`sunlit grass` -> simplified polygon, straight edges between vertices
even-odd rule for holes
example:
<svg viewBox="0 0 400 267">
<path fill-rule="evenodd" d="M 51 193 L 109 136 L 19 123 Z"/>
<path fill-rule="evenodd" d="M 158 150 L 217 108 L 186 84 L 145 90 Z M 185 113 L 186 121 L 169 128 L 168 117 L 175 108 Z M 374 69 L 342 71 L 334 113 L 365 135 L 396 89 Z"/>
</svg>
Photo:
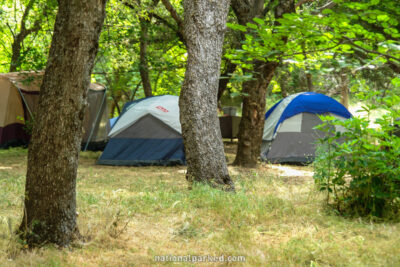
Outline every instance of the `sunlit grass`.
<svg viewBox="0 0 400 267">
<path fill-rule="evenodd" d="M 51 246 L 31 251 L 19 250 L 23 246 L 12 234 L 21 220 L 26 166 L 26 149 L 0 150 L 0 168 L 0 180 L 0 266 L 145 266 L 161 264 L 153 261 L 156 255 L 246 255 L 246 262 L 231 265 L 262 266 L 400 266 L 400 224 L 374 224 L 356 219 L 344 219 L 326 210 L 323 205 L 323 196 L 314 189 L 309 167 L 296 167 L 280 168 L 264 165 L 254 170 L 228 167 L 237 187 L 237 193 L 225 193 L 203 185 L 195 185 L 192 190 L 188 190 L 183 167 L 115 167 L 94 165 L 99 153 L 87 152 L 81 153 L 77 190 L 79 229 L 88 241 L 77 244 L 72 249 L 60 250 Z M 232 161 L 234 148 L 228 146 L 228 159 Z M 185 267 L 189 263 L 180 263 Z"/>
</svg>

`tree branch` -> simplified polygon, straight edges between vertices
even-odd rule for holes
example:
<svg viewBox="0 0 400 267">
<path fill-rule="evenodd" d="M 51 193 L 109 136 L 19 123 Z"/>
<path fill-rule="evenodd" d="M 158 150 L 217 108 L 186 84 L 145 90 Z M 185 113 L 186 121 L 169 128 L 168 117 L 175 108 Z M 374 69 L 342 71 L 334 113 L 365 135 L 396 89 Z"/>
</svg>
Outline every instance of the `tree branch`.
<svg viewBox="0 0 400 267">
<path fill-rule="evenodd" d="M 30 11 L 32 8 L 35 1 L 36 0 L 30 0 L 27 5 L 23 14 L 21 21 L 21 32 L 23 32 L 26 28 L 26 21 Z"/>
<path fill-rule="evenodd" d="M 313 0 L 301 0 L 297 2 L 295 6 L 296 8 L 301 6 L 306 3 L 315 1 Z"/>
<path fill-rule="evenodd" d="M 183 24 L 183 21 L 179 15 L 169 1 L 170 0 L 162 0 L 163 5 L 165 6 L 167 10 L 171 15 L 173 19 L 177 22 L 179 28 L 181 28 Z"/>
<path fill-rule="evenodd" d="M 336 2 L 332 1 L 325 4 L 325 5 L 319 8 L 315 11 L 312 12 L 313 15 L 320 14 L 323 10 L 328 9 L 330 9 L 336 6 L 337 4 Z"/>
<path fill-rule="evenodd" d="M 161 0 L 163 4 L 167 10 L 170 14 L 171 16 L 176 22 L 178 26 L 178 32 L 182 35 L 182 39 L 184 39 L 183 30 L 183 21 L 182 19 L 174 8 L 169 1 L 170 0 Z"/>
<path fill-rule="evenodd" d="M 156 19 L 163 24 L 169 28 L 176 32 L 178 31 L 174 25 L 169 22 L 164 18 L 157 14 L 153 12 L 150 12 L 149 15 L 150 16 Z"/>
<path fill-rule="evenodd" d="M 364 51 L 365 52 L 373 54 L 380 55 L 388 59 L 389 59 L 396 60 L 394 61 L 400 62 L 400 58 L 395 57 L 388 54 L 383 53 L 376 51 L 367 49 L 360 46 L 354 43 L 354 41 L 347 37 L 344 37 L 349 43 L 350 44 L 355 47 L 359 49 Z"/>
<path fill-rule="evenodd" d="M 16 36 L 12 28 L 7 21 L 6 25 L 9 29 L 13 37 L 14 40 L 16 37 Z"/>
<path fill-rule="evenodd" d="M 290 54 L 283 54 L 279 57 L 282 58 L 292 57 L 292 56 L 301 54 L 305 55 L 317 52 L 321 52 L 328 51 L 332 49 L 337 47 L 343 43 L 342 41 L 341 41 L 336 44 L 336 45 L 322 49 L 319 49 L 307 51 L 298 52 Z"/>
<path fill-rule="evenodd" d="M 182 26 L 180 26 L 183 22 L 180 18 L 179 16 L 173 8 L 171 4 L 167 1 L 170 7 L 179 19 L 181 24 L 177 22 L 178 26 L 178 30 L 174 25 L 164 18 L 154 12 L 148 12 L 148 14 L 150 18 L 154 18 L 156 19 L 163 24 L 174 31 L 177 35 L 181 42 L 185 43 L 182 32 Z M 125 1 L 122 1 L 123 5 L 131 9 L 135 9 L 135 7 L 131 4 Z M 159 1 L 158 0 L 154 0 L 152 4 L 157 5 Z M 177 21 L 172 15 L 171 11 L 167 8 L 167 9 L 176 22 Z M 140 4 L 139 0 L 138 2 L 137 0 L 138 4 Z"/>
<path fill-rule="evenodd" d="M 122 4 L 131 9 L 135 9 L 135 8 L 132 4 L 127 2 L 128 1 L 122 1 Z M 140 6 L 140 1 L 136 1 L 138 6 L 139 4 Z"/>
</svg>

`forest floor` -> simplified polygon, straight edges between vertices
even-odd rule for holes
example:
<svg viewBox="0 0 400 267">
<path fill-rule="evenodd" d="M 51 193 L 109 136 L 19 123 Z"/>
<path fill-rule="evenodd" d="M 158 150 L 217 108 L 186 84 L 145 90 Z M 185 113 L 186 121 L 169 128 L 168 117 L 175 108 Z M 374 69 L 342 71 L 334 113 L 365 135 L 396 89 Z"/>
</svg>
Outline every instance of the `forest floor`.
<svg viewBox="0 0 400 267">
<path fill-rule="evenodd" d="M 207 255 L 227 258 L 231 256 L 245 256 L 245 262 L 214 262 L 218 266 L 400 266 L 400 224 L 388 223 L 373 223 L 359 219 L 349 219 L 338 216 L 324 206 L 324 195 L 316 190 L 314 186 L 311 167 L 260 164 L 256 169 L 229 167 L 230 173 L 236 184 L 237 194 L 227 193 L 199 185 L 188 191 L 185 179 L 185 167 L 115 167 L 94 165 L 99 153 L 89 152 L 81 153 L 77 185 L 77 199 L 78 221 L 80 232 L 89 240 L 84 243 L 78 243 L 69 249 L 60 250 L 52 246 L 29 251 L 21 249 L 23 245 L 12 234 L 21 220 L 26 166 L 27 150 L 20 149 L 0 150 L 0 266 L 144 266 L 175 265 L 188 266 L 194 263 L 157 262 L 155 257 L 164 255 L 179 256 L 207 256 L 196 260 L 210 260 Z M 234 144 L 226 144 L 226 151 L 229 161 L 233 161 L 235 149 Z M 210 266 L 212 262 L 205 262 L 201 266 Z"/>
</svg>

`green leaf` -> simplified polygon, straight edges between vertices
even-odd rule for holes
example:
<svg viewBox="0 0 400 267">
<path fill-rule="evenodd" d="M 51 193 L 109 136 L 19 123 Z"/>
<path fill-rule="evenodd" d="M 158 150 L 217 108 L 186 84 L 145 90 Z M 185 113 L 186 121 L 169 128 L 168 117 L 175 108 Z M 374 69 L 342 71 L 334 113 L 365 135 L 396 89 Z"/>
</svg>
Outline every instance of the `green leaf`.
<svg viewBox="0 0 400 267">
<path fill-rule="evenodd" d="M 229 23 L 227 23 L 227 26 L 232 29 L 234 30 L 238 30 L 244 32 L 248 31 L 247 30 L 247 28 L 245 26 L 237 24 Z"/>
<path fill-rule="evenodd" d="M 387 14 L 382 14 L 384 15 L 379 15 L 377 16 L 377 20 L 380 21 L 384 22 L 389 21 L 390 18 L 389 17 Z"/>
<path fill-rule="evenodd" d="M 258 29 L 257 25 L 256 25 L 252 23 L 248 23 L 245 25 L 249 28 L 257 30 Z"/>
<path fill-rule="evenodd" d="M 255 17 L 257 18 L 253 18 L 253 22 L 254 20 L 257 24 L 261 25 L 265 25 L 265 21 L 262 19 Z"/>
</svg>

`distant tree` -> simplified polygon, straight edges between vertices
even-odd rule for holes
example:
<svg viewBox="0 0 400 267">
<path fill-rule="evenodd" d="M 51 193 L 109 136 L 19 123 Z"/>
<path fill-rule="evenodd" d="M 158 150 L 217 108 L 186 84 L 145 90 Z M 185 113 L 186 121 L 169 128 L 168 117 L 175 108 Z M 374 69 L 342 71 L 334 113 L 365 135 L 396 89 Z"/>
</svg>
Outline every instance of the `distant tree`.
<svg viewBox="0 0 400 267">
<path fill-rule="evenodd" d="M 140 30 L 141 28 L 140 36 L 140 60 L 139 69 L 144 91 L 146 97 L 148 97 L 152 96 L 152 89 L 149 74 L 149 69 L 147 56 L 148 36 L 148 32 L 149 24 L 151 20 L 145 17 L 141 17 L 143 18 L 140 18 Z"/>
<path fill-rule="evenodd" d="M 127 101 L 152 95 L 169 94 L 175 95 L 179 94 L 184 77 L 186 58 L 186 51 L 181 34 L 177 33 L 177 27 L 166 8 L 157 0 L 110 0 L 107 6 L 107 15 L 104 28 L 100 38 L 99 51 L 94 70 L 96 81 L 107 84 L 109 95 L 112 99 L 111 108 L 111 116 L 118 115 Z"/>
<path fill-rule="evenodd" d="M 217 97 L 223 41 L 229 4 L 230 0 L 216 0 L 202 1 L 184 0 L 184 17 L 183 30 L 188 52 L 187 66 L 184 83 L 182 87 L 179 103 L 180 109 L 180 119 L 182 126 L 182 135 L 184 140 L 185 152 L 188 166 L 186 179 L 191 183 L 196 181 L 207 183 L 216 187 L 221 187 L 227 190 L 234 190 L 234 184 L 228 173 L 217 113 Z"/>
<path fill-rule="evenodd" d="M 140 60 L 139 69 L 142 82 L 144 91 L 146 97 L 149 97 L 153 95 L 152 89 L 149 72 L 147 49 L 149 40 L 149 36 L 148 36 L 150 24 L 153 17 L 146 13 L 144 13 L 139 17 L 140 29 Z M 159 0 L 153 0 L 151 3 L 149 8 L 152 9 L 158 4 Z"/>
<path fill-rule="evenodd" d="M 68 246 L 73 239 L 79 235 L 76 220 L 76 179 L 80 147 L 82 135 L 82 122 L 84 118 L 88 88 L 90 83 L 90 77 L 98 47 L 98 41 L 105 15 L 106 0 L 58 0 L 59 7 L 54 28 L 54 33 L 46 70 L 41 89 L 38 112 L 34 126 L 28 154 L 28 163 L 25 192 L 24 215 L 20 228 L 21 237 L 32 247 L 46 243 L 54 243 L 60 246 Z"/>
<path fill-rule="evenodd" d="M 48 27 L 54 20 L 56 5 L 56 1 L 52 0 L 38 1 L 39 0 L 17 1 L 10 1 L 4 0 L 0 2 L 1 6 L 0 9 L 0 34 L 2 47 L 6 52 L 8 57 L 6 60 L 9 66 L 8 71 L 13 72 L 21 70 L 23 63 L 27 62 L 29 57 L 34 57 L 34 60 L 40 61 L 39 58 L 44 58 L 47 51 L 46 46 L 46 41 L 51 34 L 42 31 Z M 29 69 L 34 68 L 34 64 L 38 65 L 39 61 L 29 65 Z"/>
</svg>

